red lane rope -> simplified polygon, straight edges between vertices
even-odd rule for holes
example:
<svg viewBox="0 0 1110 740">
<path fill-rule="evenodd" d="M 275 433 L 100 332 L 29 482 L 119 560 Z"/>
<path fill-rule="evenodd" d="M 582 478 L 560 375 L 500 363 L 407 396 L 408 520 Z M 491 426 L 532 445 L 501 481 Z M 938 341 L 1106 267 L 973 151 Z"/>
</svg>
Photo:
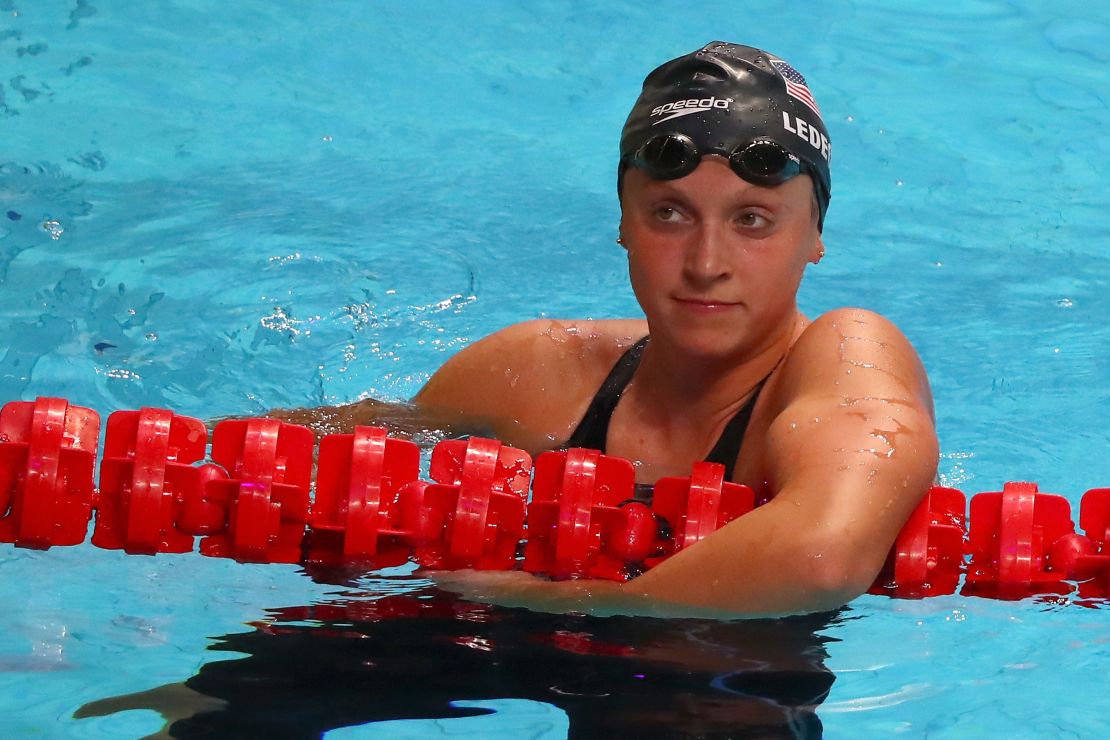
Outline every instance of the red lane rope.
<svg viewBox="0 0 1110 740">
<path fill-rule="evenodd" d="M 428 482 L 419 479 L 420 451 L 413 443 L 388 437 L 384 429 L 359 426 L 350 434 L 324 436 L 317 451 L 310 429 L 267 418 L 222 421 L 211 433 L 211 463 L 202 463 L 209 435 L 203 422 L 162 409 L 116 412 L 108 418 L 98 491 L 93 482 L 100 419 L 96 412 L 55 397 L 10 403 L 0 408 L 0 541 L 35 549 L 83 543 L 95 510 L 94 546 L 140 554 L 192 551 L 199 536 L 201 554 L 244 561 L 322 564 L 357 563 L 371 569 L 413 560 L 432 568 L 522 569 L 556 578 L 588 577 L 627 580 L 753 510 L 753 489 L 723 480 L 723 465 L 696 462 L 690 476 L 659 479 L 651 504 L 635 500 L 635 473 L 630 461 L 583 449 L 543 453 L 534 463 L 526 453 L 491 439 L 447 440 L 433 448 Z M 963 575 L 963 593 L 1011 600 L 1044 593 L 1106 599 L 1110 593 L 1110 488 L 1091 489 L 1082 496 L 1079 519 L 1087 533 L 1076 532 L 1067 498 L 1039 491 L 1035 483 L 1008 482 L 1001 491 L 977 493 L 970 501 L 957 489 L 935 486 L 926 492 L 899 535 L 870 593 L 915 597 L 954 593 Z"/>
</svg>

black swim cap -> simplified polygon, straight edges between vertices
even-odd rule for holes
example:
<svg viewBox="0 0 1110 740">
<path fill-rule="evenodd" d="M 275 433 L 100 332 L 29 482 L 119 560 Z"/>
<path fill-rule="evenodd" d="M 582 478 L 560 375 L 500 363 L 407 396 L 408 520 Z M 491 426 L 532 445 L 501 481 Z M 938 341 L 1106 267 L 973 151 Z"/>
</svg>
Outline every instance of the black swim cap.
<svg viewBox="0 0 1110 740">
<path fill-rule="evenodd" d="M 622 131 L 618 175 L 618 195 L 628 166 L 638 166 L 659 179 L 681 177 L 694 169 L 702 155 L 713 153 L 729 158 L 734 171 L 746 180 L 762 185 L 775 185 L 802 171 L 812 176 L 819 212 L 821 229 L 831 193 L 830 160 L 831 148 L 828 132 L 803 76 L 787 63 L 760 49 L 723 42 L 713 42 L 697 51 L 669 61 L 650 73 Z"/>
</svg>

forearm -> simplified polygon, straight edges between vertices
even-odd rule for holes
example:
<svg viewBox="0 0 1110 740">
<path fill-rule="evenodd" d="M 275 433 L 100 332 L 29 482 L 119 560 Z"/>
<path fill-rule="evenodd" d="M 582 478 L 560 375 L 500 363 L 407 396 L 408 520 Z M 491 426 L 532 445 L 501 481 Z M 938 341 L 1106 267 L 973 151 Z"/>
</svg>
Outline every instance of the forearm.
<svg viewBox="0 0 1110 740">
<path fill-rule="evenodd" d="M 350 433 L 356 425 L 371 425 L 385 427 L 391 435 L 406 438 L 423 435 L 434 437 L 452 437 L 466 435 L 489 435 L 489 428 L 477 420 L 440 410 L 430 410 L 418 404 L 401 402 L 387 402 L 374 399 L 368 399 L 346 405 L 293 409 L 274 409 L 268 415 L 284 421 L 309 427 L 319 435 L 343 433 Z"/>
<path fill-rule="evenodd" d="M 850 563 L 845 548 L 825 548 L 814 534 L 822 529 L 797 518 L 791 528 L 775 522 L 793 513 L 770 504 L 741 517 L 699 543 L 680 552 L 626 584 L 592 578 L 554 582 L 522 572 L 457 571 L 432 574 L 439 585 L 475 600 L 556 613 L 579 612 L 600 616 L 619 614 L 674 617 L 687 616 L 718 618 L 769 616 L 830 610 L 841 606 L 864 591 L 880 568 L 882 559 L 864 554 Z"/>
<path fill-rule="evenodd" d="M 554 582 L 522 571 L 488 571 L 460 570 L 427 573 L 440 588 L 460 594 L 468 600 L 551 613 L 580 613 L 595 616 L 629 615 L 633 616 L 731 618 L 744 615 L 709 606 L 669 602 L 638 592 L 635 585 L 639 579 L 626 583 L 597 579 L 581 579 Z"/>
<path fill-rule="evenodd" d="M 645 597 L 678 605 L 708 607 L 739 615 L 764 616 L 820 611 L 838 608 L 863 592 L 882 566 L 882 558 L 874 556 L 882 547 L 853 548 L 854 533 L 845 531 L 840 537 L 832 536 L 827 527 L 802 512 L 790 512 L 771 503 L 744 516 L 694 546 L 680 552 L 623 587 Z"/>
<path fill-rule="evenodd" d="M 771 480 L 780 483 L 771 502 L 732 522 L 689 549 L 683 550 L 627 586 L 640 593 L 675 603 L 712 605 L 742 613 L 779 614 L 826 610 L 839 607 L 863 593 L 875 579 L 897 535 L 934 478 L 937 458 L 936 438 L 927 411 L 906 408 L 897 417 L 898 446 L 877 444 L 882 428 L 863 415 L 851 423 L 827 424 L 827 431 L 794 432 L 797 438 L 790 448 L 783 444 L 773 458 Z"/>
</svg>

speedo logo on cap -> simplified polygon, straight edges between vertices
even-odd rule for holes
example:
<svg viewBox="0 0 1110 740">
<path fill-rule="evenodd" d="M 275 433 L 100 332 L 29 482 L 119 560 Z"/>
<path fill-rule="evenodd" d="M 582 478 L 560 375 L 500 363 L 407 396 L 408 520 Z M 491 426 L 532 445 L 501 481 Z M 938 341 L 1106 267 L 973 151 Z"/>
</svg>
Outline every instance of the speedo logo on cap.
<svg viewBox="0 0 1110 740">
<path fill-rule="evenodd" d="M 727 110 L 734 99 L 730 98 L 719 99 L 713 96 L 707 98 L 678 100 L 656 107 L 652 111 L 649 117 L 666 116 L 652 123 L 653 126 L 671 119 L 715 108 Z"/>
</svg>

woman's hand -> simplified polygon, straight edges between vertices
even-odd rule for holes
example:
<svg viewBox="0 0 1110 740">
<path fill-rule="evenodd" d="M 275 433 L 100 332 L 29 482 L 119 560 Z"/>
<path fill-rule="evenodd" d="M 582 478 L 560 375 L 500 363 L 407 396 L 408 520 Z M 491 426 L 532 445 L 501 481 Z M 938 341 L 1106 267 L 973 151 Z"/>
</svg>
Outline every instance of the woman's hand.
<svg viewBox="0 0 1110 740">
<path fill-rule="evenodd" d="M 552 581 L 521 571 L 485 571 L 467 569 L 450 571 L 422 571 L 420 575 L 429 578 L 441 589 L 461 595 L 466 600 L 512 608 L 523 608 L 535 611 L 561 614 L 572 613 L 600 616 L 628 615 L 633 616 L 734 618 L 746 615 L 670 603 L 646 596 L 637 589 L 635 580 L 625 583 L 596 579 Z"/>
</svg>

